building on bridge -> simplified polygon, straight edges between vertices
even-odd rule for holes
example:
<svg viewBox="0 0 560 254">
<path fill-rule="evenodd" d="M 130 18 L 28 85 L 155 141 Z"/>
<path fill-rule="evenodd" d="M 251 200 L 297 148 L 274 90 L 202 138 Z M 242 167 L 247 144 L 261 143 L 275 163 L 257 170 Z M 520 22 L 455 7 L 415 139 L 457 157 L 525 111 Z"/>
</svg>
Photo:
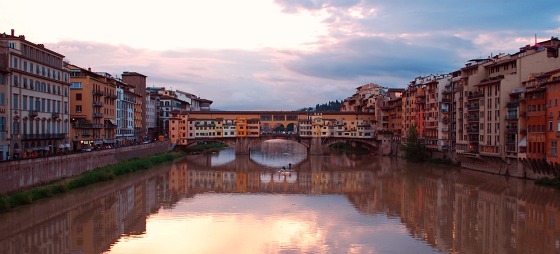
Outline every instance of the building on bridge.
<svg viewBox="0 0 560 254">
<path fill-rule="evenodd" d="M 206 140 L 232 138 L 257 138 L 272 135 L 297 136 L 303 138 L 329 138 L 376 139 L 374 115 L 370 113 L 340 112 L 240 112 L 212 112 L 172 111 L 170 119 L 169 137 L 172 143 L 179 145 L 187 145 L 198 140 Z M 274 131 L 282 129 L 289 125 L 293 127 L 292 131 Z"/>
</svg>

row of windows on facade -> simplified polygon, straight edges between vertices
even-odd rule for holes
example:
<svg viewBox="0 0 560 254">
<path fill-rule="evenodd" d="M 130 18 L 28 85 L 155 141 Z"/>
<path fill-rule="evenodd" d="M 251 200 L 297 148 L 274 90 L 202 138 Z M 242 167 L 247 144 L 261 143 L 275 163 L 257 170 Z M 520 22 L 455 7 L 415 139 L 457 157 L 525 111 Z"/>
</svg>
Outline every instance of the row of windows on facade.
<svg viewBox="0 0 560 254">
<path fill-rule="evenodd" d="M 21 124 L 22 130 L 21 128 L 21 133 L 25 135 L 28 134 L 51 134 L 68 133 L 68 125 L 62 122 L 58 121 L 43 120 L 39 121 L 23 119 Z M 20 122 L 15 121 L 12 125 L 12 134 L 20 134 Z"/>
<path fill-rule="evenodd" d="M 537 104 L 529 105 L 527 106 L 527 110 L 528 112 L 539 111 L 543 111 L 551 107 L 557 107 L 558 105 L 558 99 L 554 99 L 554 105 L 550 99 L 548 104 Z M 552 113 L 551 111 L 550 113 Z"/>
<path fill-rule="evenodd" d="M 23 77 L 22 79 L 21 77 L 22 83 L 22 87 L 25 89 L 47 93 L 58 95 L 62 95 L 62 93 L 60 92 L 63 91 L 64 96 L 68 96 L 68 91 L 66 87 L 65 87 L 61 91 L 61 88 L 61 86 L 56 86 L 53 84 L 51 90 L 51 84 L 49 83 L 41 82 L 37 80 L 29 79 L 29 84 L 27 77 Z M 12 85 L 15 87 L 19 87 L 20 81 L 20 76 L 16 75 L 13 76 L 13 81 Z"/>
<path fill-rule="evenodd" d="M 21 110 L 33 110 L 38 112 L 57 113 L 61 113 L 61 101 L 42 98 L 30 96 L 23 95 L 22 97 Z M 19 94 L 13 94 L 12 103 L 12 109 L 20 109 L 19 100 Z M 0 105 L 4 105 L 4 94 L 0 92 Z M 64 113 L 67 114 L 68 112 L 68 102 L 64 102 Z"/>
<path fill-rule="evenodd" d="M 62 74 L 61 71 L 56 71 L 53 69 L 37 64 L 34 65 L 32 62 L 29 62 L 29 70 L 28 67 L 28 63 L 26 60 L 22 60 L 22 66 L 19 66 L 19 58 L 15 57 L 13 59 L 13 63 L 12 68 L 17 70 L 21 70 L 25 72 L 27 72 L 31 74 L 40 75 L 44 77 L 54 79 L 54 80 L 68 82 L 68 74 L 66 73 Z"/>
<path fill-rule="evenodd" d="M 109 99 L 105 99 L 103 103 L 109 105 L 113 106 L 115 105 L 113 100 Z M 82 93 L 76 93 L 75 96 L 75 100 L 78 101 L 82 101 Z"/>
<path fill-rule="evenodd" d="M 63 64 L 62 58 L 48 53 L 48 52 L 43 51 L 32 47 L 25 44 L 22 44 L 21 49 L 21 54 L 26 57 L 30 58 L 39 62 L 42 62 L 46 64 L 60 68 L 62 68 L 62 62 Z M 10 42 L 9 41 L 8 46 L 15 49 L 15 42 Z"/>
</svg>

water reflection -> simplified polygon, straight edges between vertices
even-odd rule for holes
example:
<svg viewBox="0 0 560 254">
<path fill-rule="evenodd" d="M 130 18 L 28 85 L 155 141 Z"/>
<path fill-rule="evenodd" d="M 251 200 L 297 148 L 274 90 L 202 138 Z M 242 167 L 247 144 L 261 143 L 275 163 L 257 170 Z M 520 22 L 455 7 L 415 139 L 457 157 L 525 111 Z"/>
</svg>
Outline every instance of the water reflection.
<svg viewBox="0 0 560 254">
<path fill-rule="evenodd" d="M 282 140 L 270 140 L 264 142 L 259 145 L 252 148 L 250 158 L 258 164 L 271 168 L 275 168 L 288 167 L 289 164 L 297 164 L 301 162 L 306 159 L 307 155 L 307 151 L 306 147 L 298 143 L 294 142 L 289 142 Z"/>
<path fill-rule="evenodd" d="M 0 247 L 3 253 L 154 253 L 276 253 L 280 252 L 297 253 L 435 253 L 558 253 L 560 248 L 560 193 L 556 190 L 534 186 L 531 182 L 469 171 L 412 165 L 395 158 L 354 155 L 311 156 L 295 164 L 290 175 L 280 172 L 274 163 L 272 168 L 264 167 L 251 156 L 238 156 L 231 160 L 222 154 L 223 163 L 212 163 L 212 156 L 198 155 L 185 158 L 167 166 L 100 185 L 21 209 L 12 213 L 0 215 Z"/>
</svg>

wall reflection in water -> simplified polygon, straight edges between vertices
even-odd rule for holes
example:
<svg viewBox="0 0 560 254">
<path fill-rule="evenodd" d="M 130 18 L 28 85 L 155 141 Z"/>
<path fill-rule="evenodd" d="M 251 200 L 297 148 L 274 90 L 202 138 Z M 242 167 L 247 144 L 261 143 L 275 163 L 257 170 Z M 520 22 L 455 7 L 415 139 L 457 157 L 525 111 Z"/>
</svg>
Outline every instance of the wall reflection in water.
<svg viewBox="0 0 560 254">
<path fill-rule="evenodd" d="M 99 253 L 109 250 L 119 240 L 145 237 L 147 233 L 146 221 L 156 213 L 171 214 L 178 205 L 202 193 L 266 193 L 283 194 L 333 194 L 345 196 L 360 214 L 373 217 L 382 214 L 390 218 L 404 228 L 410 236 L 430 246 L 436 251 L 460 253 L 556 253 L 560 251 L 560 193 L 556 190 L 535 186 L 530 182 L 469 171 L 412 165 L 395 158 L 348 155 L 312 156 L 292 163 L 292 173 L 278 172 L 276 163 L 269 168 L 253 156 L 238 156 L 232 160 L 225 159 L 214 165 L 208 155 L 198 155 L 185 158 L 165 167 L 97 186 L 58 198 L 38 203 L 11 213 L 1 215 L 0 249 L 5 253 Z M 352 234 L 360 234 L 358 229 Z"/>
</svg>

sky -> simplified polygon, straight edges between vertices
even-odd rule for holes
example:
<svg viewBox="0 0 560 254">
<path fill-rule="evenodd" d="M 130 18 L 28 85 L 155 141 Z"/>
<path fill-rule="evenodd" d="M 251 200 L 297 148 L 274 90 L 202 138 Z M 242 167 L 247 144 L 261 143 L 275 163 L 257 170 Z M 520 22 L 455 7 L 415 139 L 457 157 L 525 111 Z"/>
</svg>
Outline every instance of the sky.
<svg viewBox="0 0 560 254">
<path fill-rule="evenodd" d="M 214 101 L 211 108 L 221 110 L 295 110 L 349 97 L 361 85 L 372 83 L 387 87 L 403 88 L 416 77 L 434 74 L 445 74 L 461 68 L 470 59 L 503 53 L 515 53 L 520 47 L 534 43 L 535 36 L 541 41 L 560 34 L 560 3 L 556 0 L 473 0 L 469 1 L 447 0 L 415 1 L 393 0 L 262 0 L 146 1 L 118 0 L 75 1 L 65 0 L 39 1 L 18 1 L 0 0 L 0 33 L 15 30 L 15 35 L 25 35 L 27 40 L 63 54 L 70 63 L 99 72 L 106 72 L 118 77 L 125 71 L 135 71 L 148 76 L 148 85 L 183 91 Z"/>
</svg>

